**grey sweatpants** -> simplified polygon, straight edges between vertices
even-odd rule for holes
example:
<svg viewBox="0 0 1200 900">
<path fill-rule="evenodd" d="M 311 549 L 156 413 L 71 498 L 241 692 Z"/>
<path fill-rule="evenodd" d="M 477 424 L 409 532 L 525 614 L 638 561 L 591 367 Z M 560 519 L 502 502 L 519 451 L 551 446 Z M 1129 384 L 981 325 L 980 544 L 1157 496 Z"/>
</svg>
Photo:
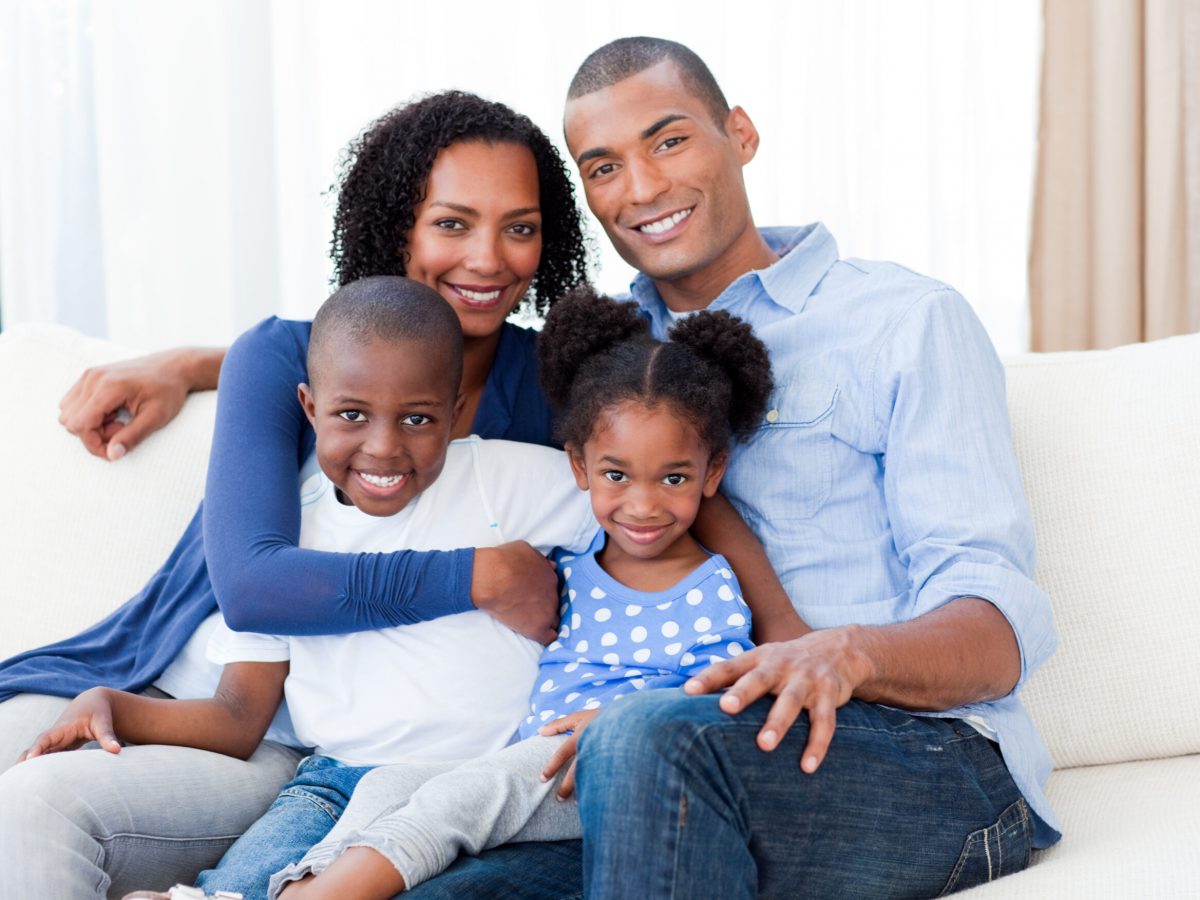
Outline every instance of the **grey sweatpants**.
<svg viewBox="0 0 1200 900">
<path fill-rule="evenodd" d="M 568 735 L 535 736 L 478 759 L 441 764 L 413 764 L 382 766 L 363 776 L 338 824 L 297 863 L 272 876 L 267 896 L 273 900 L 287 883 L 324 870 L 349 847 L 371 847 L 393 863 L 409 889 L 445 870 L 460 853 L 474 854 L 510 841 L 551 841 L 581 837 L 581 827 L 575 800 L 559 801 L 554 792 L 566 769 L 548 783 L 541 780 L 541 774 L 556 749 Z"/>
</svg>

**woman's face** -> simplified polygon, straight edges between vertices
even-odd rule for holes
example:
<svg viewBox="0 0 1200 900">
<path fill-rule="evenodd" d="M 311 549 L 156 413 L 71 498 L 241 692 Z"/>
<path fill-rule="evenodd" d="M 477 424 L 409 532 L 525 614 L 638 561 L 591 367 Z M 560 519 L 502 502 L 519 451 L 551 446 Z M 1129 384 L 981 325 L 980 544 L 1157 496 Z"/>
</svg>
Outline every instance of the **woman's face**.
<svg viewBox="0 0 1200 900">
<path fill-rule="evenodd" d="M 495 334 L 526 292 L 539 266 L 542 244 L 538 173 L 532 152 L 524 145 L 512 143 L 488 144 L 474 141 L 456 143 L 440 151 L 431 168 L 423 201 L 415 209 L 415 223 L 408 240 L 407 275 L 434 288 L 455 310 L 467 339 Z"/>
</svg>

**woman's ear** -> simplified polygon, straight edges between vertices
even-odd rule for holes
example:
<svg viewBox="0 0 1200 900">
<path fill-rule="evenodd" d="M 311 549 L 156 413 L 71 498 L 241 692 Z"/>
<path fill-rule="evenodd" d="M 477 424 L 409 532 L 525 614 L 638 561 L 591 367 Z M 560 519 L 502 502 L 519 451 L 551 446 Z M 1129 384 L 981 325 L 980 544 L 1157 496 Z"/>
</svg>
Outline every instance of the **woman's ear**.
<svg viewBox="0 0 1200 900">
<path fill-rule="evenodd" d="M 719 486 L 727 467 L 729 456 L 727 452 L 715 454 L 710 458 L 703 482 L 703 497 L 713 497 Z"/>
<path fill-rule="evenodd" d="M 567 443 L 564 448 L 567 454 L 568 460 L 578 487 L 582 490 L 587 491 L 589 487 L 585 463 L 582 451 L 578 446 L 572 443 Z"/>
<path fill-rule="evenodd" d="M 312 390 L 308 384 L 301 382 L 298 386 L 297 392 L 299 401 L 306 416 L 310 424 L 315 428 L 315 399 Z"/>
</svg>

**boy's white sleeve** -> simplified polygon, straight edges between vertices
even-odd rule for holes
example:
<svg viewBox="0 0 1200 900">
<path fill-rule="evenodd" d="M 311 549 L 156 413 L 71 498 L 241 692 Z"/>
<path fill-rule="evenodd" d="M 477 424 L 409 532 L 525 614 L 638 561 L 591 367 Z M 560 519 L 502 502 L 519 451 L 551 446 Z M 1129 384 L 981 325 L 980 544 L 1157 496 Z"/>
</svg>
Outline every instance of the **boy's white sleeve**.
<svg viewBox="0 0 1200 900">
<path fill-rule="evenodd" d="M 577 551 L 586 549 L 599 526 L 592 512 L 588 492 L 578 489 L 565 452 L 548 447 L 507 441 L 480 441 L 480 461 L 484 489 L 487 493 L 505 541 L 524 540 L 544 554 L 556 547 Z"/>
<path fill-rule="evenodd" d="M 273 662 L 288 661 L 290 657 L 290 645 L 286 637 L 245 632 L 235 632 L 229 629 L 222 618 L 217 624 L 209 638 L 206 655 L 210 662 L 222 665 L 239 662 Z"/>
</svg>

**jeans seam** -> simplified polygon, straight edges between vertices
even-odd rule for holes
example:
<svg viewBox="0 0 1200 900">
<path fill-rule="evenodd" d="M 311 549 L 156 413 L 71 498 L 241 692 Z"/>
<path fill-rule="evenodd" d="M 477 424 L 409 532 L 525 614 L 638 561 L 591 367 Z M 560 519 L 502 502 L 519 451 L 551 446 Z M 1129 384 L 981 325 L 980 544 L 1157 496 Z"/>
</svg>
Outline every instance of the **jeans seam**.
<svg viewBox="0 0 1200 900">
<path fill-rule="evenodd" d="M 339 820 L 340 814 L 333 805 L 315 796 L 301 788 L 291 788 L 280 793 L 279 798 L 287 797 L 308 802 L 320 810 L 334 822 Z"/>
</svg>

